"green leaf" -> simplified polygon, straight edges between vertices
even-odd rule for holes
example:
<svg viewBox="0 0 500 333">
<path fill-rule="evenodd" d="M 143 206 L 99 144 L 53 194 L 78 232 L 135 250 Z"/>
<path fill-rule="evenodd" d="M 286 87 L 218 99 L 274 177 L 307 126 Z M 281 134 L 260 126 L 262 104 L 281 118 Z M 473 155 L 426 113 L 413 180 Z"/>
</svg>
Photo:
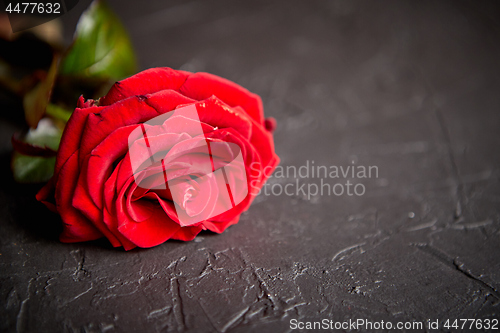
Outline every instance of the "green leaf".
<svg viewBox="0 0 500 333">
<path fill-rule="evenodd" d="M 43 116 L 46 110 L 47 105 L 49 102 L 58 70 L 58 63 L 59 57 L 55 56 L 44 80 L 40 81 L 33 89 L 25 94 L 23 98 L 23 105 L 25 113 L 25 117 L 28 124 L 31 128 L 36 128 L 39 121 Z"/>
<path fill-rule="evenodd" d="M 24 155 L 19 152 L 15 151 L 13 155 L 11 166 L 13 171 L 14 179 L 21 183 L 36 183 L 48 181 L 52 176 L 54 171 L 56 157 L 50 157 L 30 156 Z M 45 118 L 40 121 L 37 129 L 31 129 L 25 137 L 24 142 L 41 147 L 47 147 L 56 150 L 58 149 L 62 133 L 48 118 Z"/>
<path fill-rule="evenodd" d="M 78 23 L 74 39 L 73 44 L 63 60 L 60 69 L 61 74 L 76 76 L 110 78 L 116 80 L 132 75 L 136 72 L 136 60 L 131 42 L 123 26 L 118 18 L 112 11 L 104 0 L 94 0 L 87 11 L 82 14 Z"/>
<path fill-rule="evenodd" d="M 62 120 L 63 122 L 67 122 L 69 119 L 72 113 L 71 111 L 67 110 L 64 108 L 54 104 L 50 103 L 47 106 L 46 110 L 46 114 L 56 119 Z"/>
</svg>

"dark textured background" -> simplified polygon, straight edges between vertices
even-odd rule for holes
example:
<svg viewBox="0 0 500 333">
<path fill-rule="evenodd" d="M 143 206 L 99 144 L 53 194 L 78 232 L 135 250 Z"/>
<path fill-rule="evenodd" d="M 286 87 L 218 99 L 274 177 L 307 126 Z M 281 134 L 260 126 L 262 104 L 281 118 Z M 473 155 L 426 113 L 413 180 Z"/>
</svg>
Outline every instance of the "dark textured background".
<svg viewBox="0 0 500 333">
<path fill-rule="evenodd" d="M 15 185 L 9 173 L 10 137 L 17 127 L 4 114 L 14 111 L 3 109 L 0 125 L 2 181 L 0 187 L 0 264 L 1 330 L 13 332 L 178 332 L 288 332 L 289 320 L 362 319 L 398 322 L 471 318 L 500 318 L 500 151 L 500 7 L 493 2 L 453 1 L 222 1 L 152 1 L 114 0 L 110 2 L 130 32 L 143 68 L 162 66 L 214 73 L 239 83 L 262 96 L 267 115 L 277 118 L 276 148 L 283 165 L 303 166 L 307 160 L 323 165 L 377 165 L 380 177 L 361 181 L 367 187 L 365 196 L 316 196 L 308 200 L 302 196 L 260 196 L 239 223 L 220 235 L 204 233 L 189 243 L 170 241 L 158 247 L 127 252 L 111 248 L 106 241 L 67 245 L 57 242 L 60 219 L 34 200 L 37 187 Z M 63 18 L 68 40 L 87 1 L 83 1 Z M 288 184 L 296 179 L 270 179 L 271 183 Z M 304 183 L 318 183 L 318 179 L 303 179 Z"/>
</svg>

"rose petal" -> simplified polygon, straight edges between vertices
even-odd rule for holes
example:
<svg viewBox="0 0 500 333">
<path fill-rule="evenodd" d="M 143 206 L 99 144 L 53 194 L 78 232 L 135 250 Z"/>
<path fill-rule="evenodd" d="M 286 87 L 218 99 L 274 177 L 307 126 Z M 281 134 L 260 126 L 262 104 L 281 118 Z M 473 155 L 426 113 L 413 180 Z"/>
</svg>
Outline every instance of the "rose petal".
<svg viewBox="0 0 500 333">
<path fill-rule="evenodd" d="M 115 83 L 106 96 L 102 97 L 99 101 L 100 105 L 110 105 L 126 98 L 137 95 L 142 95 L 154 93 L 162 90 L 169 89 L 178 90 L 186 80 L 186 79 L 190 73 L 169 68 L 152 68 L 138 73 L 131 77 Z"/>
<path fill-rule="evenodd" d="M 144 103 L 144 98 L 135 96 L 116 103 L 103 109 L 98 113 L 93 113 L 89 114 L 85 127 L 81 136 L 81 141 L 79 157 L 79 163 L 81 164 L 84 158 L 108 136 L 117 129 L 122 127 L 141 123 L 158 115 L 158 113 L 155 109 Z"/>
<path fill-rule="evenodd" d="M 56 207 L 64 223 L 63 227 L 63 231 L 59 239 L 63 242 L 77 242 L 98 239 L 104 235 L 79 211 L 72 206 L 72 199 L 78 178 L 77 169 L 78 171 L 78 150 L 70 156 L 65 164 L 61 167 L 56 185 L 55 199 L 57 204 Z"/>
<path fill-rule="evenodd" d="M 201 135 L 204 133 L 208 133 L 214 130 L 214 127 L 210 125 L 200 121 L 196 119 L 194 120 L 186 117 L 186 116 L 173 113 L 175 114 L 172 117 L 165 121 L 163 125 L 160 127 L 163 132 L 185 133 L 191 136 L 191 137 Z"/>
<path fill-rule="evenodd" d="M 276 129 L 277 125 L 276 119 L 272 117 L 270 117 L 265 119 L 265 127 L 267 131 L 272 132 Z"/>
<path fill-rule="evenodd" d="M 117 238 L 109 231 L 103 220 L 103 213 L 101 209 L 95 205 L 89 194 L 87 184 L 92 183 L 87 176 L 88 162 L 89 157 L 88 156 L 81 168 L 76 188 L 75 189 L 72 200 L 72 205 L 91 221 L 96 228 L 106 237 L 107 237 L 114 247 L 120 246 L 121 245 Z M 99 193 L 103 190 L 99 189 Z"/>
<path fill-rule="evenodd" d="M 175 222 L 159 207 L 154 208 L 150 217 L 142 222 L 136 222 L 126 213 L 124 196 L 126 189 L 125 187 L 118 195 L 116 208 L 118 227 L 118 231 L 130 241 L 136 245 L 144 248 L 156 246 L 164 242 L 177 232 L 180 227 L 178 223 Z"/>
<path fill-rule="evenodd" d="M 156 199 L 160 205 L 162 209 L 172 220 L 178 224 L 179 224 L 179 220 L 177 214 L 174 204 L 171 200 L 166 200 L 159 196 L 158 193 L 154 192 L 148 192 L 143 198 Z"/>
<path fill-rule="evenodd" d="M 84 95 L 80 95 L 80 96 L 77 102 L 77 108 L 87 108 L 91 107 L 95 105 L 95 101 L 92 99 L 85 100 L 83 96 Z"/>
<path fill-rule="evenodd" d="M 207 139 L 216 142 L 227 142 L 236 144 L 240 149 L 245 162 L 247 178 L 249 183 L 254 180 L 257 180 L 257 183 L 253 183 L 255 187 L 260 187 L 265 180 L 263 176 L 262 168 L 266 166 L 261 162 L 260 156 L 254 147 L 238 133 L 231 129 L 220 129 L 222 130 L 215 131 L 207 135 Z"/>
<path fill-rule="evenodd" d="M 94 106 L 92 107 L 75 109 L 67 123 L 61 139 L 62 144 L 59 146 L 54 173 L 56 179 L 62 166 L 74 152 L 78 150 L 80 146 L 81 138 L 87 119 L 88 115 L 95 112 L 97 113 L 105 108 L 103 107 L 98 107 Z"/>
<path fill-rule="evenodd" d="M 115 84 L 106 95 L 98 101 L 79 99 L 78 106 L 67 125 L 56 160 L 55 175 L 47 185 L 38 192 L 37 199 L 60 213 L 65 225 L 61 240 L 71 242 L 94 239 L 105 235 L 115 247 L 123 245 L 126 251 L 138 246 L 151 247 L 170 239 L 191 240 L 204 228 L 219 233 L 238 221 L 240 214 L 248 208 L 258 190 L 279 161 L 270 132 L 275 128 L 272 118 L 264 121 L 261 98 L 232 82 L 207 73 L 191 73 L 164 68 L 147 70 Z M 230 194 L 243 199 L 236 207 Z M 219 186 L 226 186 L 229 192 L 219 191 Z M 135 147 L 139 154 L 131 154 L 131 147 Z M 145 131 L 149 142 L 141 139 Z M 52 204 L 50 198 L 53 194 L 56 204 Z M 139 184 L 152 188 L 140 188 Z M 194 221 L 192 225 L 180 227 Z M 248 185 L 248 192 L 242 184 Z M 222 211 L 218 216 L 210 216 Z"/>
<path fill-rule="evenodd" d="M 196 102 L 196 100 L 183 95 L 175 90 L 170 89 L 166 89 L 149 94 L 151 95 L 146 95 L 146 103 L 157 110 L 161 114 L 168 112 L 180 107 Z"/>
<path fill-rule="evenodd" d="M 202 225 L 209 230 L 213 232 L 220 233 L 221 233 L 225 230 L 230 226 L 238 223 L 240 217 L 239 215 L 233 219 L 226 222 L 220 222 L 204 221 Z"/>
<path fill-rule="evenodd" d="M 205 100 L 196 104 L 200 121 L 204 122 L 218 128 L 232 128 L 244 137 L 248 139 L 251 137 L 252 129 L 252 123 L 249 117 L 244 110 L 237 106 L 232 108 L 227 105 L 217 98 L 213 96 Z"/>
<path fill-rule="evenodd" d="M 163 134 L 151 137 L 147 136 L 148 141 L 144 140 L 137 140 L 131 144 L 128 154 L 132 167 L 133 173 L 136 174 L 152 165 L 158 164 L 161 160 L 174 145 L 185 140 L 190 139 L 189 135 L 185 133 L 180 134 L 172 133 L 165 133 Z"/>
<path fill-rule="evenodd" d="M 221 100 L 230 106 L 241 106 L 247 113 L 251 117 L 259 124 L 263 124 L 264 119 L 262 102 L 259 96 L 238 85 L 235 83 L 223 78 L 207 73 L 196 73 L 189 76 L 179 90 L 184 95 L 197 100 L 204 100 L 214 95 Z"/>
<path fill-rule="evenodd" d="M 110 231 L 121 243 L 126 251 L 130 250 L 136 247 L 136 245 L 123 236 L 118 230 L 118 223 L 116 209 L 116 202 L 117 198 L 116 189 L 116 183 L 119 166 L 119 164 L 104 185 L 104 201 L 103 218 L 104 222 L 107 226 Z"/>
<path fill-rule="evenodd" d="M 94 149 L 92 151 L 88 158 L 87 179 L 92 180 L 81 185 L 89 188 L 87 189 L 95 205 L 101 210 L 103 206 L 103 188 L 104 182 L 108 179 L 112 172 L 112 167 L 115 162 L 127 152 L 128 148 L 128 138 L 130 134 L 138 125 L 133 125 L 120 128 L 114 131 L 107 137 Z"/>
<path fill-rule="evenodd" d="M 200 225 L 195 225 L 197 226 L 191 226 L 181 227 L 175 234 L 171 236 L 171 240 L 172 239 L 183 241 L 190 241 L 194 239 L 199 233 L 204 228 Z"/>
</svg>

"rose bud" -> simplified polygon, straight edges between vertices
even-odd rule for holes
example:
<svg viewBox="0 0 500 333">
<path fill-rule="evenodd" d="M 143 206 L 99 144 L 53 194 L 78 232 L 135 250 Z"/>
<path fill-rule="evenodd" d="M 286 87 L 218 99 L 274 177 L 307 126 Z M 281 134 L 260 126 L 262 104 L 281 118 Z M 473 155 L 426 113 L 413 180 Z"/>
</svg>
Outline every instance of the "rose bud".
<svg viewBox="0 0 500 333">
<path fill-rule="evenodd" d="M 96 101 L 81 98 L 65 128 L 57 155 L 54 176 L 37 194 L 37 199 L 61 216 L 63 223 L 62 242 L 80 242 L 106 237 L 114 247 L 122 246 L 127 250 L 137 247 L 152 247 L 171 239 L 187 241 L 193 239 L 202 229 L 220 233 L 229 226 L 237 223 L 242 212 L 246 211 L 264 183 L 279 162 L 274 147 L 272 132 L 276 124 L 273 118 L 264 119 L 261 98 L 231 81 L 206 73 L 192 73 L 165 68 L 153 68 L 116 83 L 105 96 Z"/>
</svg>

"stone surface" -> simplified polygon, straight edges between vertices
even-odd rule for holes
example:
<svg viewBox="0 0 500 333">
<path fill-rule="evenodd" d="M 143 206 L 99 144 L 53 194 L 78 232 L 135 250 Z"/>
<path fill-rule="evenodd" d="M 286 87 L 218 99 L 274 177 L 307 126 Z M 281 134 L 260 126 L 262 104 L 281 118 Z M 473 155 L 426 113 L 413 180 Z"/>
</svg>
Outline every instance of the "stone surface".
<svg viewBox="0 0 500 333">
<path fill-rule="evenodd" d="M 463 1 L 418 2 L 402 1 L 367 2 L 347 1 L 151 1 L 109 0 L 131 34 L 142 68 L 161 66 L 211 72 L 237 82 L 262 96 L 267 115 L 277 118 L 276 148 L 284 166 L 322 165 L 327 166 L 377 166 L 379 176 L 365 179 L 325 178 L 323 183 L 345 185 L 347 180 L 365 187 L 364 195 L 308 195 L 323 179 L 315 177 L 298 179 L 306 192 L 298 191 L 293 173 L 269 179 L 268 195 L 261 194 L 239 223 L 220 235 L 203 233 L 190 243 L 170 241 L 158 247 L 127 252 L 113 248 L 104 240 L 80 244 L 62 244 L 57 241 L 60 219 L 34 200 L 37 186 L 16 185 L 9 173 L 10 136 L 18 127 L 15 117 L 5 112 L 6 106 L 17 110 L 19 106 L 3 103 L 0 125 L 2 181 L 0 187 L 1 216 L 0 231 L 0 330 L 10 332 L 288 332 L 291 318 L 303 321 L 362 319 L 393 322 L 438 320 L 441 326 L 450 318 L 500 319 L 500 133 L 500 31 L 498 3 Z M 63 17 L 69 38 L 78 17 L 90 1 L 81 1 L 75 9 Z M 271 195 L 287 184 L 292 195 Z"/>
</svg>

